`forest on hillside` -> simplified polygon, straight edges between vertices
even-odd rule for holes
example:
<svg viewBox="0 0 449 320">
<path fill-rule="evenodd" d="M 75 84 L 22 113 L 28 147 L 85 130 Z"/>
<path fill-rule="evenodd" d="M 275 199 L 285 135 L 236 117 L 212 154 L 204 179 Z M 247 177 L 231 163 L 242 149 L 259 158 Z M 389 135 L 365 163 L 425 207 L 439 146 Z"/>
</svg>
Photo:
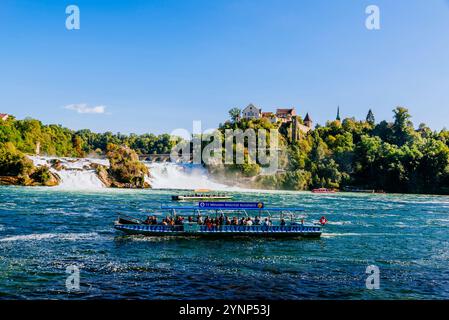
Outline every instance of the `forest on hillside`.
<svg viewBox="0 0 449 320">
<path fill-rule="evenodd" d="M 29 118 L 22 120 L 17 120 L 11 116 L 5 121 L 0 121 L 0 184 L 13 185 L 38 186 L 38 185 L 51 186 L 58 184 L 56 176 L 46 167 L 35 167 L 32 161 L 26 156 L 37 154 L 50 156 L 79 158 L 86 157 L 107 157 L 111 164 L 110 168 L 96 168 L 103 183 L 108 186 L 123 187 L 148 187 L 144 181 L 144 176 L 148 174 L 146 166 L 139 162 L 138 154 L 153 154 L 168 153 L 179 139 L 172 140 L 169 134 L 158 135 L 150 134 L 138 135 L 134 134 L 124 135 L 119 133 L 115 134 L 110 132 L 102 133 L 95 133 L 88 130 L 74 131 L 59 125 L 44 125 L 41 121 Z"/>
<path fill-rule="evenodd" d="M 255 187 L 291 190 L 308 190 L 321 187 L 341 189 L 346 187 L 379 190 L 390 192 L 411 193 L 449 194 L 449 131 L 445 129 L 438 132 L 421 123 L 416 129 L 411 121 L 412 117 L 407 108 L 398 107 L 393 110 L 393 121 L 376 122 L 373 112 L 369 110 L 366 119 L 360 120 L 349 118 L 342 120 L 329 121 L 323 126 L 318 125 L 314 129 L 297 141 L 291 141 L 289 134 L 282 124 L 272 124 L 266 119 L 248 120 L 238 118 L 238 110 L 232 109 L 230 112 L 231 120 L 220 126 L 221 133 L 228 129 L 245 128 L 262 129 L 278 128 L 281 135 L 279 143 L 286 155 L 280 162 L 280 172 L 274 175 L 259 175 L 261 168 L 260 164 L 229 165 L 227 170 L 236 171 L 247 177 L 256 176 L 252 181 Z"/>
<path fill-rule="evenodd" d="M 169 134 L 156 135 L 152 134 L 146 134 L 140 135 L 134 134 L 126 135 L 118 133 L 107 132 L 103 133 L 95 133 L 87 129 L 76 131 L 55 124 L 45 125 L 40 121 L 35 119 L 29 118 L 22 120 L 17 120 L 12 116 L 6 121 L 0 122 L 0 144 L 4 144 L 8 142 L 12 143 L 18 151 L 28 154 L 35 154 L 37 144 L 39 144 L 40 154 L 65 157 L 84 157 L 97 154 L 104 154 L 107 150 L 108 144 L 125 145 L 130 147 L 140 154 L 163 154 L 170 153 L 171 148 L 176 144 L 176 141 L 171 141 Z"/>
<path fill-rule="evenodd" d="M 273 175 L 261 175 L 262 164 L 258 163 L 233 164 L 224 166 L 225 175 L 230 179 L 248 178 L 253 187 L 273 189 L 296 190 L 309 190 L 313 188 L 323 187 L 340 189 L 348 187 L 382 190 L 389 192 L 412 193 L 449 194 L 449 130 L 434 131 L 424 124 L 415 127 L 411 120 L 412 116 L 406 108 L 398 107 L 393 110 L 393 120 L 376 122 L 373 112 L 369 111 L 366 119 L 360 120 L 349 118 L 342 120 L 329 121 L 324 125 L 317 125 L 314 129 L 293 142 L 284 123 L 272 123 L 267 119 L 248 120 L 237 117 L 235 108 L 230 112 L 231 120 L 220 125 L 218 130 L 223 134 L 226 129 L 277 129 L 279 133 L 279 146 L 284 151 L 280 163 L 279 172 Z M 81 157 L 107 154 L 108 145 L 122 145 L 131 148 L 138 154 L 168 154 L 180 139 L 171 140 L 168 134 L 157 135 L 151 134 L 138 135 L 132 134 L 95 133 L 88 130 L 73 131 L 58 125 L 46 125 L 35 119 L 16 120 L 13 116 L 0 123 L 0 176 L 13 176 L 30 171 L 30 164 L 24 154 L 34 154 L 39 144 L 40 154 L 64 157 Z M 209 168 L 213 174 L 215 169 Z"/>
</svg>

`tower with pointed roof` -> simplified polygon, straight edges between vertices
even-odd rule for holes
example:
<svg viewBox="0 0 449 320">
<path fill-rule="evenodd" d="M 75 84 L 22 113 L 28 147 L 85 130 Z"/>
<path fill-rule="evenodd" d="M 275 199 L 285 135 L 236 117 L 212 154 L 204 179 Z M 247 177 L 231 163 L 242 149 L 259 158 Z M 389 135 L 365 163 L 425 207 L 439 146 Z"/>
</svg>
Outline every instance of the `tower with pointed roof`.
<svg viewBox="0 0 449 320">
<path fill-rule="evenodd" d="M 337 111 L 337 115 L 336 119 L 337 121 L 341 121 L 340 114 L 340 109 L 338 105 Z"/>
<path fill-rule="evenodd" d="M 307 113 L 303 121 L 304 125 L 309 128 L 312 128 L 313 126 L 313 122 L 311 118 L 308 113 Z"/>
</svg>

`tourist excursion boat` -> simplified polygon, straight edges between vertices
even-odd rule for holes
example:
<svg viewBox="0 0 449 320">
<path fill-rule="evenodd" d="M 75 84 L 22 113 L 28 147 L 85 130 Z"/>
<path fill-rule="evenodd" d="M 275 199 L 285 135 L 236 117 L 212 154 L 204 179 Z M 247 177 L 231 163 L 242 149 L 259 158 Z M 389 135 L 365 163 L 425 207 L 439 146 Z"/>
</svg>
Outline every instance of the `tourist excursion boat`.
<svg viewBox="0 0 449 320">
<path fill-rule="evenodd" d="M 332 189 L 322 188 L 316 188 L 318 189 L 313 189 L 312 192 L 315 193 L 336 193 L 336 190 Z"/>
<path fill-rule="evenodd" d="M 371 193 L 383 194 L 387 193 L 383 190 L 366 189 L 362 189 L 360 188 L 347 186 L 342 189 L 346 192 L 361 193 Z"/>
<path fill-rule="evenodd" d="M 160 206 L 161 213 L 165 211 L 167 215 L 158 214 L 154 212 L 154 216 L 149 216 L 144 220 L 120 215 L 114 226 L 118 230 L 130 235 L 159 236 L 189 236 L 232 237 L 239 236 L 262 237 L 304 237 L 317 238 L 321 236 L 323 226 L 327 221 L 325 217 L 321 218 L 319 223 L 304 223 L 304 216 L 296 215 L 304 209 L 296 208 L 265 207 L 262 202 L 199 202 L 198 206 Z"/>
<path fill-rule="evenodd" d="M 187 201 L 206 200 L 228 200 L 232 199 L 232 196 L 224 194 L 216 193 L 210 193 L 210 190 L 204 189 L 198 189 L 200 190 L 195 190 L 194 193 L 189 194 L 177 195 L 173 195 L 172 198 L 173 201 Z"/>
</svg>

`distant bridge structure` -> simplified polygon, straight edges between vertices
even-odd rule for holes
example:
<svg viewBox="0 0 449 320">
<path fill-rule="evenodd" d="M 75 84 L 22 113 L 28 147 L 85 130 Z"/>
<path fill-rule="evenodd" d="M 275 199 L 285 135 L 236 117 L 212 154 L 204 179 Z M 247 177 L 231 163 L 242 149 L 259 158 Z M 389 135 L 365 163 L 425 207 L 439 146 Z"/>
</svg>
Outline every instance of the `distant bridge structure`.
<svg viewBox="0 0 449 320">
<path fill-rule="evenodd" d="M 170 154 L 143 154 L 138 156 L 141 161 L 146 161 L 154 163 L 156 162 L 163 163 L 167 162 L 171 162 Z M 180 155 L 178 160 L 175 162 L 180 163 L 190 163 L 194 160 L 192 154 L 183 154 L 185 155 Z M 190 160 L 185 160 L 188 159 Z"/>
<path fill-rule="evenodd" d="M 154 163 L 158 162 L 160 163 L 171 162 L 170 154 L 142 154 L 138 156 L 140 160 Z M 192 163 L 193 161 L 193 153 L 187 153 L 183 154 L 179 154 L 176 163 Z M 278 155 L 284 154 L 287 152 L 284 150 L 278 149 L 274 149 L 273 151 L 278 153 Z"/>
</svg>

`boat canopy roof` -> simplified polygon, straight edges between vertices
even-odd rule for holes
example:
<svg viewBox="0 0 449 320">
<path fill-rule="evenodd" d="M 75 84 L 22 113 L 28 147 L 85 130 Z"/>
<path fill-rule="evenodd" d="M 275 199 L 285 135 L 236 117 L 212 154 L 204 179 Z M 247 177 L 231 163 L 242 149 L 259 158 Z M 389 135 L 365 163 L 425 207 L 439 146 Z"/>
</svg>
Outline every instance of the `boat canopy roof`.
<svg viewBox="0 0 449 320">
<path fill-rule="evenodd" d="M 233 208 L 229 207 L 230 208 L 222 207 L 211 207 L 189 206 L 169 206 L 161 205 L 160 209 L 165 210 L 171 210 L 190 211 L 194 210 L 207 211 L 217 211 L 215 210 L 224 211 L 271 211 L 276 212 L 274 211 L 280 212 L 284 211 L 297 212 L 301 212 L 306 211 L 302 208 L 296 207 L 273 207 L 251 208 L 245 208 L 241 207 L 241 208 L 237 207 Z"/>
</svg>

